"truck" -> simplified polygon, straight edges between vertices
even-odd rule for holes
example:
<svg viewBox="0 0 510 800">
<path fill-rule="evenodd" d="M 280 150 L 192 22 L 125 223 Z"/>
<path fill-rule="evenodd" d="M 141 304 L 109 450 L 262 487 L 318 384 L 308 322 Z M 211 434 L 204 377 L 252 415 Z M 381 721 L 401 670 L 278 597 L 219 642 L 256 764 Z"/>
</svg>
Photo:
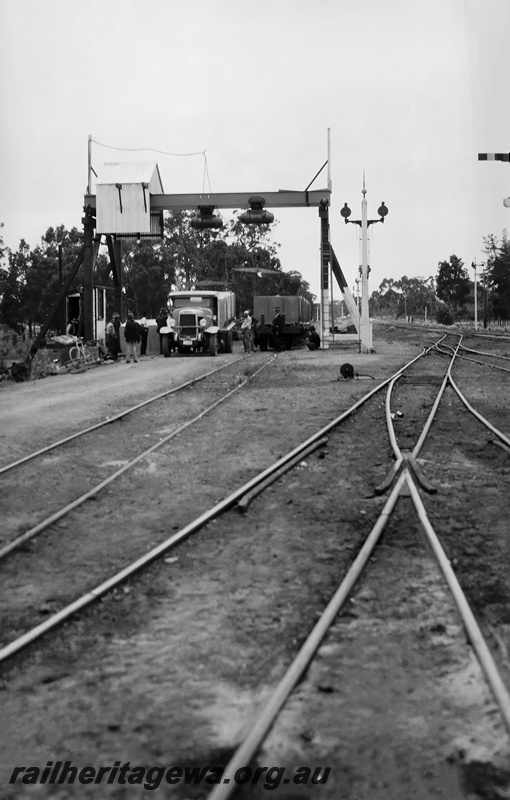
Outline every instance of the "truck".
<svg viewBox="0 0 510 800">
<path fill-rule="evenodd" d="M 313 316 L 313 305 L 304 297 L 297 295 L 276 295 L 272 296 L 255 296 L 253 303 L 253 314 L 257 321 L 257 334 L 268 334 L 271 345 L 272 325 L 276 307 L 280 307 L 280 312 L 284 319 L 281 331 L 281 341 L 288 350 L 304 341 L 312 324 Z"/>
<path fill-rule="evenodd" d="M 191 352 L 196 353 L 203 352 L 215 357 L 218 352 L 233 353 L 233 330 L 235 323 L 236 298 L 234 293 L 225 291 L 197 291 L 192 290 L 170 292 L 169 299 L 173 308 L 173 323 L 160 329 L 164 357 L 170 356 L 172 348 L 177 348 L 179 353 Z"/>
</svg>

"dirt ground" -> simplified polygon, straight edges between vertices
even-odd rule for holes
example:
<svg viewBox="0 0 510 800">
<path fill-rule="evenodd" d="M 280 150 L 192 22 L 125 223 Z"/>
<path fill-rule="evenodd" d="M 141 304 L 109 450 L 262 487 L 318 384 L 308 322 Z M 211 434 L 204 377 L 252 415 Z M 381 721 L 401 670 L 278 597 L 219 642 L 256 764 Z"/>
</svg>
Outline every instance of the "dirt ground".
<svg viewBox="0 0 510 800">
<path fill-rule="evenodd" d="M 0 677 L 2 708 L 0 798 L 207 798 L 212 785 L 152 780 L 141 783 L 57 784 L 8 783 L 13 769 L 69 761 L 80 769 L 130 763 L 131 767 L 224 767 L 297 652 L 353 560 L 386 500 L 374 492 L 394 461 L 384 429 L 384 392 L 329 435 L 329 441 L 256 499 L 244 515 L 235 508 L 211 522 L 131 580 L 3 664 Z M 238 342 L 233 356 L 146 359 L 137 364 L 109 364 L 81 374 L 50 377 L 36 383 L 0 385 L 0 465 L 225 363 L 230 365 L 213 376 L 2 477 L 3 544 L 177 428 L 226 391 L 249 379 L 231 398 L 157 450 L 118 481 L 0 564 L 3 645 L 174 533 L 322 427 L 438 337 L 430 331 L 380 325 L 374 329 L 375 354 L 360 356 L 354 347 L 312 353 L 304 349 L 243 357 Z M 270 778 L 240 787 L 238 797 L 333 800 L 404 800 L 429 797 L 499 800 L 510 797 L 509 739 L 407 495 L 402 497 L 371 562 L 323 642 L 310 669 L 294 691 L 252 766 L 274 768 Z M 508 568 L 508 454 L 468 413 L 450 388 L 421 454 L 421 468 L 439 492 L 423 499 L 505 679 L 510 687 L 510 574 Z M 422 361 L 420 382 L 397 386 L 392 409 L 403 412 L 396 431 L 402 447 L 412 449 L 428 414 L 447 361 L 433 354 Z M 454 375 L 472 403 L 509 436 L 508 375 L 462 362 Z M 286 784 L 277 769 L 292 777 L 299 768 L 330 770 L 323 784 Z M 361 379 L 338 380 L 341 363 L 352 362 Z M 486 340 L 482 348 L 510 354 L 510 342 Z"/>
</svg>

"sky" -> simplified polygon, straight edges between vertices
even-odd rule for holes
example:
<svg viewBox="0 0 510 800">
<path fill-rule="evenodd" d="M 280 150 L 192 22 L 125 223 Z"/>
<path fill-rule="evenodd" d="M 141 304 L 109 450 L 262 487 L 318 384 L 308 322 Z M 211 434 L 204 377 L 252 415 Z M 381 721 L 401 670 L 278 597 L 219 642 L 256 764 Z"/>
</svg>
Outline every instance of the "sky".
<svg viewBox="0 0 510 800">
<path fill-rule="evenodd" d="M 478 162 L 478 152 L 510 152 L 510 58 L 508 54 L 510 3 L 504 0 L 205 0 L 0 0 L 0 221 L 5 245 L 16 250 L 22 237 L 34 248 L 50 226 L 80 227 L 87 176 L 88 136 L 92 137 L 92 165 L 99 174 L 104 163 L 115 161 L 157 161 L 165 193 L 250 192 L 256 194 L 283 189 L 304 190 L 328 158 L 332 188 L 330 227 L 332 245 L 352 290 L 361 260 L 358 225 L 345 225 L 339 211 L 347 201 L 354 219 L 360 219 L 364 175 L 369 219 L 375 219 L 382 200 L 390 210 L 385 223 L 370 226 L 370 291 L 387 278 L 436 276 L 439 262 L 455 254 L 468 265 L 483 261 L 483 237 L 510 228 L 510 211 L 502 202 L 510 193 L 510 162 Z M 317 208 L 274 209 L 278 224 L 274 233 L 283 269 L 299 271 L 317 296 L 320 291 L 320 226 Z M 310 188 L 321 189 L 328 185 L 325 168 Z"/>
</svg>

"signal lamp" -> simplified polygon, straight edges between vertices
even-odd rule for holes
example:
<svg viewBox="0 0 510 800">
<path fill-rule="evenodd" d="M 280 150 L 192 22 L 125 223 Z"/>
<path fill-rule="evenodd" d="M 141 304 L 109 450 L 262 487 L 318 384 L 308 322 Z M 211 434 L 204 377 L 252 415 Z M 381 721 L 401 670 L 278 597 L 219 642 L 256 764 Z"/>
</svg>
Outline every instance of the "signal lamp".
<svg viewBox="0 0 510 800">
<path fill-rule="evenodd" d="M 198 206 L 199 214 L 190 221 L 191 228 L 202 230 L 203 229 L 221 229 L 224 225 L 223 221 L 220 217 L 213 214 L 215 206 Z"/>
<path fill-rule="evenodd" d="M 254 196 L 249 198 L 250 208 L 239 216 L 239 220 L 243 223 L 256 225 L 269 224 L 274 221 L 274 215 L 263 208 L 266 200 L 260 196 Z"/>
<path fill-rule="evenodd" d="M 346 223 L 347 223 L 348 219 L 352 212 L 347 203 L 346 204 L 345 202 L 343 207 L 340 211 L 341 216 L 343 217 Z"/>
<path fill-rule="evenodd" d="M 385 205 L 384 201 L 382 201 L 381 205 L 378 209 L 378 213 L 381 218 L 382 221 L 384 221 L 384 217 L 388 214 L 389 210 Z"/>
</svg>

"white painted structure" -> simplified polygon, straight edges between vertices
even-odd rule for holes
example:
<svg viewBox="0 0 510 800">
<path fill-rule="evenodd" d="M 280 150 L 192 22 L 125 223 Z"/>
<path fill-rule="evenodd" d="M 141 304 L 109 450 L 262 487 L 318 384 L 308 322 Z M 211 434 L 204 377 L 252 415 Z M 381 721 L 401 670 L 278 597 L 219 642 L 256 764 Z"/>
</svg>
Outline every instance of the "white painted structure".
<svg viewBox="0 0 510 800">
<path fill-rule="evenodd" d="M 139 235 L 160 236 L 161 213 L 157 211 L 151 214 L 151 194 L 164 194 L 158 166 L 156 162 L 134 162 L 120 163 L 106 163 L 96 182 L 96 232 L 102 234 Z"/>
</svg>

